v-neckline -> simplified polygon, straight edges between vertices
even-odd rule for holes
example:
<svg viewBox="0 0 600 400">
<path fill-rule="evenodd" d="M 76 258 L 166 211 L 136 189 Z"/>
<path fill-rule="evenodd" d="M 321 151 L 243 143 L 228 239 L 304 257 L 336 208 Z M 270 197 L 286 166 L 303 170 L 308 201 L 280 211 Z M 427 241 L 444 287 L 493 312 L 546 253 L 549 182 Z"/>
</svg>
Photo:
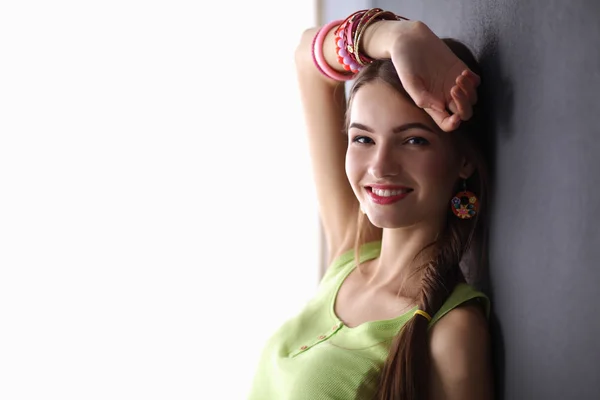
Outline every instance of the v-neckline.
<svg viewBox="0 0 600 400">
<path fill-rule="evenodd" d="M 339 292 L 343 284 L 349 276 L 358 266 L 354 258 L 350 262 L 351 266 L 348 271 L 344 271 L 342 276 L 334 289 L 331 297 L 329 303 L 330 314 L 338 330 L 343 329 L 350 333 L 356 333 L 373 329 L 380 330 L 394 330 L 401 327 L 405 321 L 407 321 L 418 308 L 417 304 L 404 313 L 396 317 L 390 319 L 367 321 L 353 327 L 346 325 L 337 315 L 335 311 L 335 306 Z M 381 245 L 381 241 L 367 242 L 361 246 L 359 264 L 376 258 L 380 253 Z"/>
</svg>

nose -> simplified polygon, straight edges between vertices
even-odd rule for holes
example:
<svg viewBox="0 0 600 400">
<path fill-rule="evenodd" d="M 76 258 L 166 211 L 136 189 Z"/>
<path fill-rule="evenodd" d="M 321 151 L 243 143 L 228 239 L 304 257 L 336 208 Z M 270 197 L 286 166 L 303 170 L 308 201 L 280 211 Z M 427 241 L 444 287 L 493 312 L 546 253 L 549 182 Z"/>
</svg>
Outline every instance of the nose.
<svg viewBox="0 0 600 400">
<path fill-rule="evenodd" d="M 373 154 L 368 172 L 375 178 L 379 179 L 398 175 L 400 171 L 400 166 L 398 161 L 395 156 L 392 146 L 384 146 L 380 145 Z"/>
</svg>

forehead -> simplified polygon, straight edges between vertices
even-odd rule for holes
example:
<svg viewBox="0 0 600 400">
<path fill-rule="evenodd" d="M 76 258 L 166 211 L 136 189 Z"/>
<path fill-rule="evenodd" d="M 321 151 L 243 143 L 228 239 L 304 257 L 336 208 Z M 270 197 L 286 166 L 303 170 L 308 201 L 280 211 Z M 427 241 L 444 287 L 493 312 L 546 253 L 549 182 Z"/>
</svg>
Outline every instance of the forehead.
<svg viewBox="0 0 600 400">
<path fill-rule="evenodd" d="M 350 122 L 358 122 L 372 127 L 376 129 L 387 129 L 392 125 L 394 126 L 410 122 L 422 122 L 435 129 L 435 125 L 427 113 L 415 105 L 413 101 L 406 96 L 398 92 L 386 83 L 379 80 L 366 84 L 359 88 L 354 95 L 350 108 Z"/>
</svg>

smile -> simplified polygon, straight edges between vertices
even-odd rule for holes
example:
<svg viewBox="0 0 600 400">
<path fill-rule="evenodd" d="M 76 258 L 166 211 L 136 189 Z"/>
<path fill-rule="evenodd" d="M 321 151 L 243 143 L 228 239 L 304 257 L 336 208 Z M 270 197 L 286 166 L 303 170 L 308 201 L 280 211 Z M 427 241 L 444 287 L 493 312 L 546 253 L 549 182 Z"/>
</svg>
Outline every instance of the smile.
<svg viewBox="0 0 600 400">
<path fill-rule="evenodd" d="M 370 187 L 366 187 L 367 192 L 370 198 L 374 203 L 382 205 L 392 204 L 405 198 L 413 189 L 408 188 L 394 189 L 381 189 Z"/>
</svg>

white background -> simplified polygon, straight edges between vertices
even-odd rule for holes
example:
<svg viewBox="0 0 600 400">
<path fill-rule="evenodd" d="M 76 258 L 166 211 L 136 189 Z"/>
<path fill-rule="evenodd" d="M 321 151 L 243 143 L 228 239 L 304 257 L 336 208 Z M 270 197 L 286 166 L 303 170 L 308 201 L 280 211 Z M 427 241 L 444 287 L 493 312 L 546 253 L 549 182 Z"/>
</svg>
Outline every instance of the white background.
<svg viewBox="0 0 600 400">
<path fill-rule="evenodd" d="M 318 218 L 294 72 L 293 52 L 302 31 L 315 23 L 315 7 L 312 1 L 236 0 L 214 4 L 198 1 L 19 1 L 4 1 L 0 7 L 0 399 L 245 399 L 264 340 L 314 293 L 318 280 L 319 249 Z"/>
</svg>

